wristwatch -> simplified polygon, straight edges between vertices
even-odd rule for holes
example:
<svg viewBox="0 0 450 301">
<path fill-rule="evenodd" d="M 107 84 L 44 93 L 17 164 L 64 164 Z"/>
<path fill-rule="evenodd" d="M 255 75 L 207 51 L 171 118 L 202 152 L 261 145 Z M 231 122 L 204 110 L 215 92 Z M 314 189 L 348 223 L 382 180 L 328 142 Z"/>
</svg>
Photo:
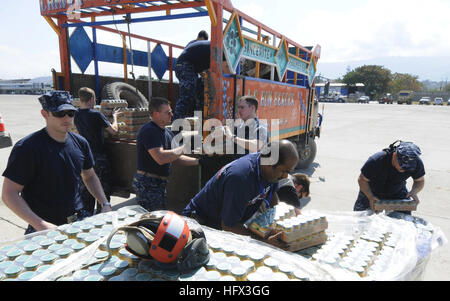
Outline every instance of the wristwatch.
<svg viewBox="0 0 450 301">
<path fill-rule="evenodd" d="M 111 203 L 107 201 L 103 203 L 102 206 L 102 207 L 109 206 L 111 207 Z"/>
</svg>

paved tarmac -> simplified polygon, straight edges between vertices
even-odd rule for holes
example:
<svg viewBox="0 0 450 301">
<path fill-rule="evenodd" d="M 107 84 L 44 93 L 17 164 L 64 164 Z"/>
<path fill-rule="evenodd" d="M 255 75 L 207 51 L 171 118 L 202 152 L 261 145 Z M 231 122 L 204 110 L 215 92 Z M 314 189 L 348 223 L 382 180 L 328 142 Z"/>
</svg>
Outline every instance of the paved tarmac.
<svg viewBox="0 0 450 301">
<path fill-rule="evenodd" d="M 415 215 L 423 218 L 442 229 L 448 240 L 450 236 L 450 157 L 450 140 L 447 135 L 450 128 L 450 106 L 384 105 L 375 103 L 365 104 L 348 104 L 320 103 L 320 112 L 324 106 L 324 119 L 321 138 L 317 140 L 318 153 L 313 164 L 308 170 L 301 170 L 311 177 L 311 192 L 312 200 L 306 209 L 347 212 L 352 210 L 359 189 L 357 179 L 360 169 L 369 156 L 386 147 L 396 140 L 413 141 L 421 147 L 426 171 L 424 190 L 419 194 L 421 202 Z M 36 96 L 14 96 L 0 95 L 0 113 L 3 117 L 7 131 L 11 133 L 14 143 L 23 137 L 45 126 L 44 121 L 40 114 L 40 105 Z M 431 259 L 426 268 L 424 280 L 450 280 L 450 246 L 447 244 L 432 253 Z M 0 242 L 17 238 L 23 234 L 26 224 L 9 210 L 4 204 L 0 201 Z M 5 169 L 11 148 L 0 149 L 0 172 Z M 112 197 L 112 203 L 114 208 L 136 203 L 133 198 L 127 199 Z M 3 182 L 3 177 L 0 177 L 0 186 Z M 413 181 L 408 181 L 409 188 Z"/>
</svg>

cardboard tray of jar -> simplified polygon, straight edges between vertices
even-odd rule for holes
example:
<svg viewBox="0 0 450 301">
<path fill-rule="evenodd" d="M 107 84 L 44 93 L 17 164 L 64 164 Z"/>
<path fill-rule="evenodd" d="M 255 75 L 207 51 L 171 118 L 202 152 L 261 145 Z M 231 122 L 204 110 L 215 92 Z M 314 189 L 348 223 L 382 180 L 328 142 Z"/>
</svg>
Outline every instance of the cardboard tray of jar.
<svg viewBox="0 0 450 301">
<path fill-rule="evenodd" d="M 287 243 L 287 248 L 283 249 L 287 251 L 294 252 L 299 251 L 308 248 L 324 244 L 327 240 L 327 236 L 324 230 L 320 232 L 310 235 L 306 236 L 294 241 Z"/>
<path fill-rule="evenodd" d="M 374 205 L 374 209 L 377 211 L 416 211 L 418 203 L 416 201 L 408 199 L 401 199 L 399 200 L 380 200 L 379 202 L 375 202 Z"/>
<path fill-rule="evenodd" d="M 284 242 L 289 243 L 294 242 L 308 236 L 325 231 L 328 227 L 328 223 L 325 217 L 319 217 L 309 222 L 300 223 L 298 229 L 294 229 L 288 232 L 283 231 L 281 238 Z"/>
</svg>

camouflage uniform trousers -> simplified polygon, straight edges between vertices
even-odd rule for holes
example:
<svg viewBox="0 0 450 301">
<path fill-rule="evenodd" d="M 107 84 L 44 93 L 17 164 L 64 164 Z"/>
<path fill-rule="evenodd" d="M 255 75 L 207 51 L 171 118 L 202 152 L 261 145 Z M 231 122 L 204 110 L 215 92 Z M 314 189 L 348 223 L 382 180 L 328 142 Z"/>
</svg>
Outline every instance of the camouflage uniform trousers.
<svg viewBox="0 0 450 301">
<path fill-rule="evenodd" d="M 133 189 L 135 190 L 138 202 L 138 204 L 144 208 L 149 211 L 166 210 L 166 188 L 168 181 L 162 179 L 150 177 L 139 174 L 135 174 L 133 181 Z"/>
<path fill-rule="evenodd" d="M 193 109 L 197 106 L 199 101 L 197 97 L 198 74 L 195 72 L 194 68 L 191 64 L 186 62 L 181 63 L 176 65 L 175 70 L 176 75 L 179 81 L 179 98 L 176 104 L 174 111 L 174 115 L 173 120 L 185 118 L 187 116 L 193 116 Z"/>
<path fill-rule="evenodd" d="M 100 153 L 93 153 L 95 164 L 94 169 L 102 185 L 105 194 L 108 201 L 110 201 L 110 197 L 112 192 L 111 185 L 111 168 L 110 163 L 106 154 Z M 81 181 L 79 189 L 80 194 L 83 204 L 84 208 L 91 216 L 100 212 L 101 208 L 99 205 L 95 213 L 95 205 L 96 201 L 94 197 L 90 193 L 85 185 L 83 181 Z"/>
</svg>

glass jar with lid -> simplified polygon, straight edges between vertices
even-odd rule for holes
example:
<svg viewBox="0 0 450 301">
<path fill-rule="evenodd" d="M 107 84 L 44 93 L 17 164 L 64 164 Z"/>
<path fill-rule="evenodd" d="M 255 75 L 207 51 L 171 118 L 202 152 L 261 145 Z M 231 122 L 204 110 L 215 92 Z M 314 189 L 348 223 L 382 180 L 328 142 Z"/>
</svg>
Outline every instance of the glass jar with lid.
<svg viewBox="0 0 450 301">
<path fill-rule="evenodd" d="M 226 262 L 230 264 L 232 268 L 233 267 L 240 265 L 241 261 L 239 257 L 235 256 L 230 256 L 226 258 Z"/>
<path fill-rule="evenodd" d="M 87 233 L 88 232 L 95 227 L 94 226 L 94 225 L 90 223 L 86 222 L 85 222 L 81 225 L 80 226 L 80 230 Z"/>
<path fill-rule="evenodd" d="M 39 235 L 41 234 L 37 235 L 36 235 L 31 238 L 31 241 L 38 243 L 42 240 L 47 238 L 47 236 L 43 235 Z"/>
<path fill-rule="evenodd" d="M 246 278 L 247 281 L 263 281 L 265 280 L 263 275 L 262 275 L 258 273 L 254 272 L 249 274 L 248 274 Z"/>
<path fill-rule="evenodd" d="M 138 273 L 135 278 L 136 281 L 151 281 L 152 279 L 152 275 L 148 273 Z"/>
<path fill-rule="evenodd" d="M 49 251 L 55 253 L 59 250 L 63 248 L 64 248 L 66 247 L 61 244 L 55 244 L 57 243 L 53 244 L 46 249 Z"/>
<path fill-rule="evenodd" d="M 264 254 L 257 252 L 252 252 L 250 253 L 249 254 L 249 259 L 255 263 L 255 267 L 258 267 L 263 266 Z"/>
<path fill-rule="evenodd" d="M 134 280 L 135 277 L 139 271 L 137 268 L 127 268 L 120 274 L 124 279 L 126 281 L 130 281 Z"/>
<path fill-rule="evenodd" d="M 245 249 L 247 248 L 241 248 L 237 249 L 235 253 L 237 257 L 238 257 L 242 260 L 247 260 L 249 259 L 249 255 L 247 250 Z"/>
<path fill-rule="evenodd" d="M 30 280 L 37 275 L 35 271 L 26 271 L 22 273 L 17 277 L 18 282 L 19 281 L 28 281 Z"/>
<path fill-rule="evenodd" d="M 23 267 L 13 264 L 9 265 L 3 272 L 5 274 L 6 278 L 10 278 L 14 279 L 23 271 Z"/>
<path fill-rule="evenodd" d="M 294 273 L 293 275 L 295 269 L 292 265 L 284 263 L 279 265 L 279 271 L 286 274 L 290 279 L 294 277 Z"/>
<path fill-rule="evenodd" d="M 71 247 L 73 244 L 78 243 L 80 242 L 78 241 L 74 238 L 70 238 L 66 240 L 62 243 L 65 246 Z"/>
<path fill-rule="evenodd" d="M 80 251 L 86 247 L 86 245 L 82 243 L 78 242 L 77 242 L 73 244 L 69 247 L 72 248 L 74 252 L 76 252 Z"/>
<path fill-rule="evenodd" d="M 58 235 L 53 238 L 57 244 L 58 243 L 61 244 L 68 239 L 68 236 L 64 234 L 59 234 L 61 235 Z"/>
<path fill-rule="evenodd" d="M 92 235 L 90 234 L 86 236 L 83 241 L 86 245 L 89 245 L 93 243 L 99 239 L 101 237 L 97 235 Z"/>
<path fill-rule="evenodd" d="M 231 256 L 235 255 L 235 250 L 237 249 L 233 246 L 235 245 L 230 244 L 226 244 L 222 246 L 223 253 L 224 252 L 227 256 Z"/>
<path fill-rule="evenodd" d="M 241 266 L 245 269 L 247 273 L 251 273 L 255 271 L 256 267 L 255 268 L 255 263 L 253 261 L 249 260 L 245 260 L 241 262 Z"/>
<path fill-rule="evenodd" d="M 286 281 L 290 280 L 286 274 L 279 272 L 275 272 L 274 274 L 273 272 L 272 279 L 270 280 L 275 281 Z"/>
<path fill-rule="evenodd" d="M 36 273 L 40 274 L 44 272 L 51 267 L 51 265 L 47 265 L 41 264 L 36 271 Z"/>
<path fill-rule="evenodd" d="M 310 280 L 309 275 L 307 273 L 300 269 L 295 269 L 293 273 L 294 278 L 298 279 L 302 281 L 306 281 Z"/>
<path fill-rule="evenodd" d="M 30 243 L 24 246 L 23 250 L 24 250 L 26 254 L 30 255 L 31 254 L 35 251 L 39 249 L 40 247 L 37 243 L 31 242 Z"/>
<path fill-rule="evenodd" d="M 279 261 L 271 257 L 269 257 L 264 260 L 264 266 L 266 266 L 272 270 L 272 271 L 276 272 L 278 271 L 278 267 Z"/>
<path fill-rule="evenodd" d="M 219 281 L 221 277 L 221 274 L 217 271 L 208 271 L 204 274 L 203 275 L 203 280 L 208 281 Z"/>
<path fill-rule="evenodd" d="M 76 239 L 81 242 L 84 242 L 85 238 L 91 234 L 86 232 L 85 232 L 81 232 L 76 235 Z"/>
<path fill-rule="evenodd" d="M 85 281 L 105 281 L 105 277 L 104 277 L 101 275 L 90 275 L 86 277 L 82 280 Z"/>
<path fill-rule="evenodd" d="M 91 274 L 90 273 L 88 270 L 77 270 L 79 271 L 75 271 L 72 276 L 74 281 L 82 281 Z"/>
<path fill-rule="evenodd" d="M 33 271 L 37 270 L 41 263 L 41 261 L 36 259 L 33 259 L 33 258 L 29 260 L 25 262 L 24 262 L 23 266 L 25 270 L 29 271 Z"/>
<path fill-rule="evenodd" d="M 80 228 L 72 226 L 70 227 L 69 227 L 64 231 L 66 235 L 70 238 L 75 239 L 77 234 L 81 232 Z"/>
<path fill-rule="evenodd" d="M 239 267 L 235 267 L 231 269 L 231 275 L 238 281 L 244 281 L 246 280 L 247 272 L 245 268 L 240 266 Z"/>
<path fill-rule="evenodd" d="M 104 276 L 102 277 L 108 278 L 112 277 L 116 275 L 118 271 L 117 270 L 114 266 L 103 266 L 105 267 L 101 267 L 98 271 L 99 275 Z"/>
<path fill-rule="evenodd" d="M 273 273 L 272 269 L 269 268 L 265 266 L 261 266 L 256 269 L 256 273 L 262 275 L 265 280 L 270 280 Z"/>
<path fill-rule="evenodd" d="M 213 253 L 211 257 L 217 260 L 217 262 L 221 262 L 226 260 L 227 256 L 225 253 L 221 252 L 217 252 Z"/>
<path fill-rule="evenodd" d="M 218 271 L 222 276 L 229 275 L 231 272 L 231 265 L 229 263 L 225 262 L 221 262 L 216 265 L 217 272 Z"/>
<path fill-rule="evenodd" d="M 4 275 L 4 271 L 10 266 L 13 265 L 13 261 L 3 261 L 1 262 L 0 263 L 0 273 L 3 273 Z"/>
<path fill-rule="evenodd" d="M 24 254 L 24 251 L 20 249 L 16 248 L 11 248 L 6 254 L 7 258 L 12 261 L 23 254 Z"/>
<path fill-rule="evenodd" d="M 211 258 L 209 260 L 205 265 L 205 267 L 208 271 L 217 270 L 216 267 L 218 265 L 218 261 L 214 258 L 209 257 Z"/>
<path fill-rule="evenodd" d="M 48 253 L 48 254 L 41 256 L 40 259 L 43 263 L 43 264 L 47 265 L 51 265 L 52 264 L 59 258 L 56 254 L 52 253 Z"/>
<path fill-rule="evenodd" d="M 215 241 L 210 241 L 212 242 L 208 242 L 208 245 L 209 249 L 210 249 L 215 252 L 219 252 L 222 251 L 221 244 L 219 242 Z"/>
</svg>

